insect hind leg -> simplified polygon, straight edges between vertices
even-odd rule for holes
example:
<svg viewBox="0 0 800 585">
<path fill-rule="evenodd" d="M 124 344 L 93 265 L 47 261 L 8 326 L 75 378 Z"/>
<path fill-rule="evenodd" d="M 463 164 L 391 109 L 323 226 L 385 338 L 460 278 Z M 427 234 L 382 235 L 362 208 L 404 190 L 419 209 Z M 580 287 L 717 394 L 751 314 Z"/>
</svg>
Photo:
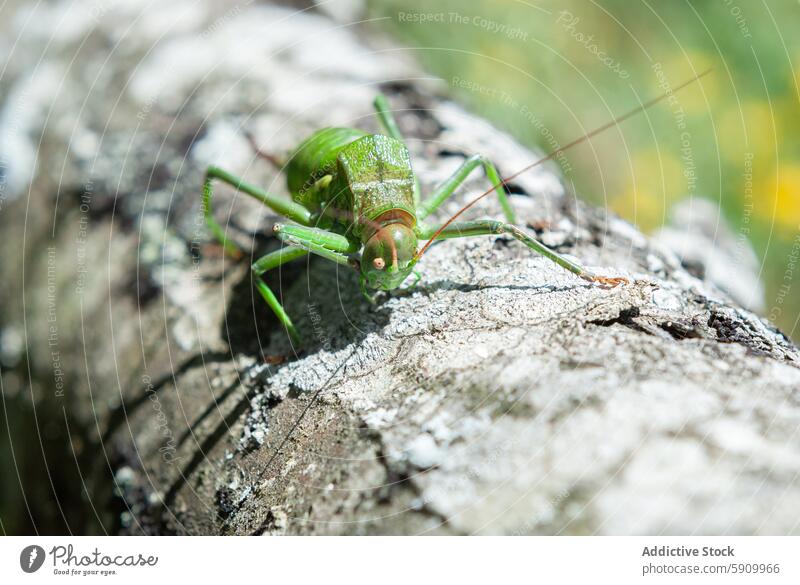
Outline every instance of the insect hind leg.
<svg viewBox="0 0 800 585">
<path fill-rule="evenodd" d="M 629 282 L 627 278 L 621 277 L 607 277 L 594 274 L 568 258 L 559 254 L 514 225 L 495 220 L 486 219 L 453 223 L 445 228 L 436 236 L 436 240 L 488 235 L 495 235 L 506 234 L 510 235 L 534 251 L 586 281 L 593 282 L 612 287 Z M 438 230 L 433 229 L 421 230 L 421 236 L 426 239 L 434 236 Z"/>
<path fill-rule="evenodd" d="M 477 154 L 469 157 L 452 175 L 436 188 L 429 198 L 419 207 L 417 215 L 419 219 L 423 219 L 440 207 L 442 203 L 454 193 L 457 188 L 463 184 L 471 173 L 478 167 L 482 167 L 488 179 L 495 188 L 506 219 L 509 223 L 516 224 L 516 216 L 510 204 L 504 182 L 501 178 L 494 164 L 487 158 L 482 155 Z"/>
<path fill-rule="evenodd" d="M 377 116 L 382 127 L 390 137 L 400 141 L 405 142 L 398 125 L 393 115 L 387 99 L 383 94 L 378 94 L 375 98 L 373 103 Z"/>
<path fill-rule="evenodd" d="M 202 199 L 202 208 L 208 228 L 223 247 L 227 253 L 236 258 L 241 257 L 242 253 L 236 244 L 226 237 L 226 232 L 214 217 L 212 210 L 213 186 L 214 180 L 219 180 L 256 199 L 274 211 L 303 225 L 311 224 L 312 213 L 306 207 L 282 197 L 276 196 L 260 188 L 245 182 L 241 179 L 222 169 L 210 165 L 207 170 L 203 184 Z"/>
<path fill-rule="evenodd" d="M 386 132 L 388 136 L 401 142 L 406 143 L 404 138 L 395 119 L 387 99 L 383 94 L 378 94 L 375 98 L 373 104 L 376 111 L 376 115 L 381 125 Z M 420 187 L 418 178 L 414 174 L 414 190 L 413 197 L 415 207 L 418 207 L 420 202 Z"/>
</svg>

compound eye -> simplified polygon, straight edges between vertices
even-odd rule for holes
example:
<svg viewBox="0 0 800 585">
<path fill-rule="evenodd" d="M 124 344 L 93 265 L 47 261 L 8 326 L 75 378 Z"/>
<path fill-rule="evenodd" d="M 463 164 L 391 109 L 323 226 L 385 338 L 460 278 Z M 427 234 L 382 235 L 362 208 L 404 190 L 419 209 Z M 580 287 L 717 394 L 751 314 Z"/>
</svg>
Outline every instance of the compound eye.
<svg viewBox="0 0 800 585">
<path fill-rule="evenodd" d="M 375 257 L 372 262 L 375 269 L 382 270 L 385 268 L 385 261 L 380 257 Z"/>
</svg>

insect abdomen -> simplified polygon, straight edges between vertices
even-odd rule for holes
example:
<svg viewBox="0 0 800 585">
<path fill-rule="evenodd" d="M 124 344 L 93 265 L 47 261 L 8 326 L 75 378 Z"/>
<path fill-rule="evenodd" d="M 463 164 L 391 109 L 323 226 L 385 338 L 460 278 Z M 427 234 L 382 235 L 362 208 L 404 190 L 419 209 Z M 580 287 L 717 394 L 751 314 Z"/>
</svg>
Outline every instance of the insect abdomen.
<svg viewBox="0 0 800 585">
<path fill-rule="evenodd" d="M 337 156 L 341 150 L 349 144 L 366 135 L 362 131 L 351 128 L 325 128 L 313 134 L 299 145 L 292 154 L 287 167 L 287 182 L 289 190 L 295 200 L 304 204 L 309 203 L 304 196 L 317 180 L 327 174 L 332 174 L 335 170 Z"/>
</svg>

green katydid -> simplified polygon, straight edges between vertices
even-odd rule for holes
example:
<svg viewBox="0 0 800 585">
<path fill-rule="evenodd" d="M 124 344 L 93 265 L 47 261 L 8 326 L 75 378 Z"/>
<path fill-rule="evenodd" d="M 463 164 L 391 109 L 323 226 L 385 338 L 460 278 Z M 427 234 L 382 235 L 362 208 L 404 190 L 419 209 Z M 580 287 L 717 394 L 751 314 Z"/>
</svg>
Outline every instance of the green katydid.
<svg viewBox="0 0 800 585">
<path fill-rule="evenodd" d="M 493 163 L 481 155 L 472 155 L 423 201 L 407 148 L 385 97 L 377 95 L 374 105 L 385 134 L 369 134 L 354 128 L 324 128 L 300 144 L 288 158 L 286 173 L 291 200 L 271 194 L 215 166 L 207 168 L 203 191 L 203 207 L 208 227 L 227 252 L 238 257 L 241 253 L 211 214 L 212 182 L 217 179 L 255 198 L 274 211 L 296 223 L 274 225 L 275 234 L 287 245 L 256 260 L 251 267 L 257 290 L 286 329 L 292 341 L 299 346 L 301 338 L 290 317 L 262 277 L 268 271 L 310 253 L 359 270 L 362 293 L 371 300 L 366 289 L 395 290 L 412 274 L 418 261 L 434 240 L 497 234 L 507 234 L 569 271 L 588 281 L 613 286 L 627 282 L 626 278 L 595 275 L 576 263 L 550 249 L 519 228 L 505 188 L 508 181 L 648 108 L 707 74 L 709 70 L 631 110 L 627 113 L 571 142 L 504 179 L 500 177 Z M 423 223 L 478 167 L 482 167 L 492 186 L 438 228 Z M 496 191 L 506 222 L 491 219 L 453 222 L 467 209 L 492 192 Z M 281 162 L 276 157 L 257 151 L 275 164 Z M 426 240 L 426 244 L 418 250 L 418 242 Z"/>
</svg>

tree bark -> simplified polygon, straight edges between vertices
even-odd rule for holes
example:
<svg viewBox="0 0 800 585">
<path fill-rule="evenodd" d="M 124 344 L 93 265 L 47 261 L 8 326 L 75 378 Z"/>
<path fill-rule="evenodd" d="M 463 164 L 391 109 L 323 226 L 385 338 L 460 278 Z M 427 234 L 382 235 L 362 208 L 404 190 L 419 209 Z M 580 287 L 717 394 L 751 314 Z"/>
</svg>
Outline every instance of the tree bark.
<svg viewBox="0 0 800 585">
<path fill-rule="evenodd" d="M 268 278 L 309 343 L 298 355 L 250 283 L 249 260 L 278 246 L 269 235 L 276 217 L 250 200 L 218 185 L 214 213 L 249 255 L 239 263 L 223 256 L 203 226 L 200 193 L 205 166 L 213 163 L 277 193 L 287 194 L 281 175 L 249 148 L 247 133 L 267 152 L 282 153 L 321 126 L 347 125 L 377 131 L 370 104 L 378 90 L 387 94 L 406 136 L 425 193 L 472 153 L 483 153 L 507 176 L 540 156 L 446 99 L 444 85 L 424 78 L 406 54 L 363 41 L 364 31 L 309 10 L 245 3 L 179 2 L 156 16 L 133 5 L 105 12 L 68 5 L 64 29 L 59 3 L 38 9 L 43 34 L 18 33 L 22 43 L 2 80 L 5 187 L 2 212 L 4 396 L 28 404 L 36 428 L 66 439 L 62 460 L 45 457 L 48 470 L 68 469 L 82 481 L 54 494 L 84 501 L 70 527 L 138 534 L 460 534 L 797 533 L 800 504 L 799 351 L 784 335 L 683 266 L 677 255 L 605 210 L 586 205 L 567 190 L 553 166 L 534 169 L 513 181 L 511 199 L 521 222 L 548 244 L 606 275 L 628 275 L 633 284 L 608 290 L 582 281 L 506 237 L 462 238 L 433 246 L 419 266 L 424 276 L 416 289 L 381 295 L 373 307 L 360 296 L 356 274 L 316 258 L 288 265 Z M 436 216 L 443 220 L 488 185 L 478 172 Z M 489 197 L 468 215 L 499 217 L 498 203 Z M 276 450 L 303 411 L 306 415 L 276 456 Z"/>
</svg>

